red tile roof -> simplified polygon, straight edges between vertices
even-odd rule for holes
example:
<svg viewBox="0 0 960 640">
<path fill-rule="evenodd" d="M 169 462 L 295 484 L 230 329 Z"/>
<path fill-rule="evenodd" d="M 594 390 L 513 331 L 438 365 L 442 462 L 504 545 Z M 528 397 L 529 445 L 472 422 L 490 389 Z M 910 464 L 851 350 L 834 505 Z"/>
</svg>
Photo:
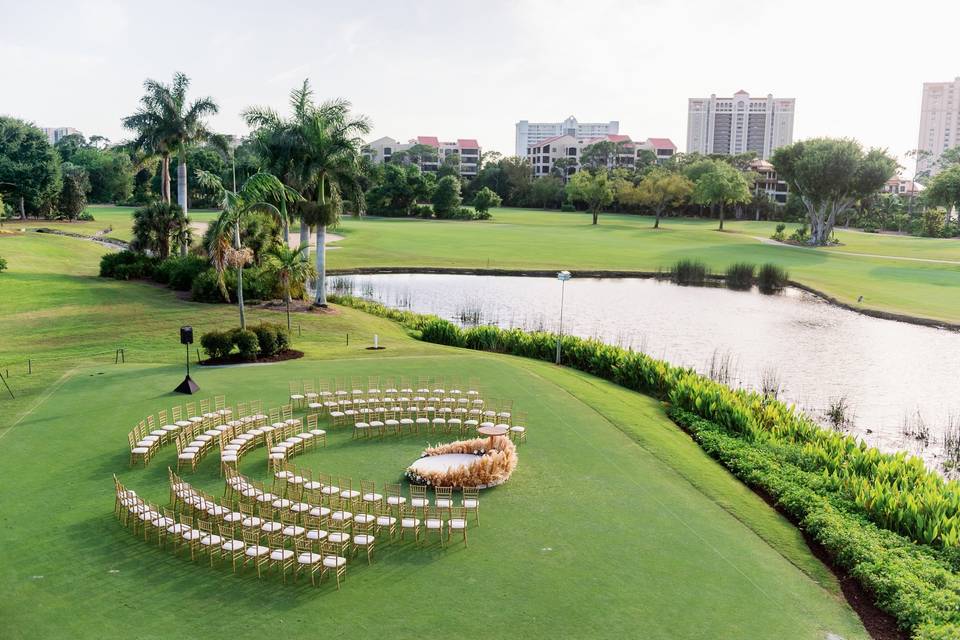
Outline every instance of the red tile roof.
<svg viewBox="0 0 960 640">
<path fill-rule="evenodd" d="M 608 134 L 606 137 L 609 141 L 614 142 L 625 142 L 632 141 L 628 135 L 618 134 Z"/>
<path fill-rule="evenodd" d="M 457 139 L 457 146 L 464 149 L 479 149 L 479 145 L 476 139 Z"/>
<path fill-rule="evenodd" d="M 418 144 L 429 145 L 438 148 L 440 147 L 440 143 L 437 136 L 418 136 L 416 139 Z"/>
<path fill-rule="evenodd" d="M 677 149 L 676 145 L 668 138 L 648 138 L 646 141 L 656 148 L 667 148 L 675 150 Z"/>
</svg>

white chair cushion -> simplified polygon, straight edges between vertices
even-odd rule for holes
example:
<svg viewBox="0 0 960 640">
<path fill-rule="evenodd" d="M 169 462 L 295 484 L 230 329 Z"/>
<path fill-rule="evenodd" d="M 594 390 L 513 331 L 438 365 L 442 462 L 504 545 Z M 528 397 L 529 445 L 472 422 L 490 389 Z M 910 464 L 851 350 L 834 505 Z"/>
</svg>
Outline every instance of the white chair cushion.
<svg viewBox="0 0 960 640">
<path fill-rule="evenodd" d="M 451 529 L 459 530 L 466 529 L 466 520 L 457 518 L 449 520 L 448 524 Z"/>
<path fill-rule="evenodd" d="M 285 561 L 293 557 L 295 553 L 291 550 L 283 549 L 276 549 L 271 551 L 270 555 L 270 559 L 276 561 Z"/>
<path fill-rule="evenodd" d="M 222 538 L 218 535 L 213 534 L 209 534 L 204 536 L 200 541 L 200 545 L 209 546 L 218 545 L 222 544 Z"/>
<path fill-rule="evenodd" d="M 323 540 L 327 538 L 327 532 L 323 530 L 308 530 L 305 534 L 305 538 L 312 540 Z"/>
<path fill-rule="evenodd" d="M 463 499 L 463 507 L 470 509 L 476 509 L 479 505 L 479 501 L 476 499 Z"/>
<path fill-rule="evenodd" d="M 366 546 L 374 542 L 374 536 L 366 534 L 358 534 L 360 535 L 355 535 L 353 539 L 355 544 L 363 546 Z"/>
<path fill-rule="evenodd" d="M 250 557 L 258 557 L 266 554 L 270 552 L 270 548 L 263 546 L 251 546 L 246 549 L 245 554 Z"/>
<path fill-rule="evenodd" d="M 300 554 L 297 558 L 297 562 L 300 564 L 316 564 L 322 560 L 322 556 L 319 554 L 311 552 L 306 552 Z"/>
<path fill-rule="evenodd" d="M 346 564 L 346 559 L 342 557 L 338 556 L 324 556 L 322 563 L 325 567 L 332 568 L 338 568 Z"/>
<path fill-rule="evenodd" d="M 405 504 L 406 498 L 402 496 L 388 496 L 386 500 L 388 505 L 400 505 Z"/>
</svg>

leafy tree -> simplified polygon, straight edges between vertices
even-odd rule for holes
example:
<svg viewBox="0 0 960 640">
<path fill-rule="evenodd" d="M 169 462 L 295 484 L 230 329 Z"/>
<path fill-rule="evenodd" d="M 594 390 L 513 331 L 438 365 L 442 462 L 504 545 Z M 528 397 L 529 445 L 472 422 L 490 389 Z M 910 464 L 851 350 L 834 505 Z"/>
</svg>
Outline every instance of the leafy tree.
<svg viewBox="0 0 960 640">
<path fill-rule="evenodd" d="M 594 175 L 587 171 L 581 171 L 573 175 L 565 187 L 568 197 L 571 201 L 582 202 L 592 214 L 592 224 L 597 225 L 599 214 L 602 208 L 610 205 L 614 199 L 614 190 L 605 171 L 598 172 Z"/>
<path fill-rule="evenodd" d="M 648 207 L 654 211 L 655 215 L 654 228 L 659 228 L 661 217 L 666 208 L 672 206 L 681 206 L 693 194 L 694 184 L 688 178 L 677 172 L 670 171 L 660 168 L 654 168 L 643 179 L 637 187 L 635 197 L 638 204 Z"/>
<path fill-rule="evenodd" d="M 751 199 L 749 185 L 743 174 L 731 165 L 722 161 L 707 160 L 710 164 L 695 181 L 691 199 L 697 204 L 713 206 L 718 204 L 720 209 L 719 224 L 719 229 L 723 231 L 725 205 L 748 203 Z"/>
<path fill-rule="evenodd" d="M 569 176 L 575 171 L 578 163 L 576 159 L 572 157 L 562 157 L 555 160 L 551 168 L 551 175 L 555 176 L 561 179 L 565 182 Z"/>
<path fill-rule="evenodd" d="M 944 206 L 948 210 L 952 208 L 960 209 L 960 164 L 955 164 L 933 177 L 928 184 L 925 193 L 925 200 L 931 204 Z"/>
<path fill-rule="evenodd" d="M 65 162 L 62 166 L 62 187 L 58 202 L 60 212 L 71 220 L 75 220 L 83 211 L 87 203 L 87 194 L 90 190 L 89 175 L 84 167 Z"/>
<path fill-rule="evenodd" d="M 925 208 L 920 215 L 920 224 L 922 236 L 930 237 L 942 237 L 947 211 L 937 208 Z"/>
<path fill-rule="evenodd" d="M 437 177 L 442 178 L 448 176 L 460 177 L 460 155 L 457 153 L 450 153 L 444 157 L 444 159 L 437 172 Z"/>
<path fill-rule="evenodd" d="M 432 194 L 431 186 L 426 177 L 417 166 L 389 163 L 382 166 L 382 177 L 381 182 L 367 192 L 367 200 L 370 210 L 379 213 L 402 213 L 409 216 L 412 207 L 419 200 L 429 200 Z"/>
<path fill-rule="evenodd" d="M 531 188 L 531 201 L 545 209 L 552 207 L 555 208 L 559 207 L 562 202 L 565 195 L 565 189 L 563 180 L 559 177 L 554 175 L 534 179 Z"/>
<path fill-rule="evenodd" d="M 166 259 L 170 254 L 171 243 L 189 245 L 192 235 L 191 226 L 189 218 L 177 204 L 161 202 L 155 202 L 133 211 L 133 221 L 131 249 L 138 252 L 148 252 L 160 259 Z"/>
<path fill-rule="evenodd" d="M 433 209 L 437 217 L 446 217 L 459 209 L 462 203 L 460 180 L 454 176 L 445 176 L 438 181 L 437 186 L 432 198 Z"/>
<path fill-rule="evenodd" d="M 279 210 L 268 201 L 284 198 L 289 202 L 296 202 L 302 199 L 300 195 L 280 182 L 275 176 L 265 173 L 256 174 L 246 181 L 238 192 L 224 188 L 220 177 L 203 171 L 198 171 L 197 176 L 200 183 L 221 195 L 221 212 L 217 219 L 212 223 L 214 240 L 211 254 L 211 258 L 218 275 L 218 281 L 223 292 L 223 274 L 229 265 L 237 270 L 237 294 L 241 328 L 246 329 L 243 294 L 243 266 L 252 259 L 252 251 L 241 244 L 240 226 L 248 218 L 258 213 L 265 213 L 279 219 Z M 233 239 L 232 250 L 227 249 L 231 235 Z"/>
<path fill-rule="evenodd" d="M 818 138 L 799 142 L 777 149 L 773 156 L 772 161 L 780 178 L 787 182 L 791 190 L 799 195 L 807 211 L 811 229 L 810 244 L 825 245 L 835 225 L 837 215 L 852 205 L 859 199 L 865 198 L 879 191 L 894 174 L 898 163 L 884 151 L 873 149 L 865 153 L 857 142 L 847 139 Z"/>
<path fill-rule="evenodd" d="M 479 217 L 485 219 L 489 217 L 489 209 L 500 206 L 502 199 L 493 191 L 487 187 L 482 187 L 475 195 L 473 201 L 473 206 Z"/>
<path fill-rule="evenodd" d="M 0 193 L 4 194 L 15 208 L 19 209 L 21 217 L 47 208 L 58 196 L 62 187 L 60 160 L 59 155 L 50 145 L 45 134 L 39 129 L 21 120 L 0 116 Z"/>
<path fill-rule="evenodd" d="M 607 140 L 602 140 L 582 148 L 580 159 L 580 164 L 587 169 L 596 170 L 610 168 L 614 168 L 620 166 L 622 156 L 627 153 L 626 142 L 615 142 Z"/>
<path fill-rule="evenodd" d="M 286 307 L 287 325 L 288 333 L 291 329 L 290 306 L 293 290 L 300 292 L 305 291 L 307 281 L 316 276 L 316 270 L 310 262 L 310 243 L 301 244 L 297 249 L 291 249 L 286 243 L 273 246 L 269 253 L 270 258 L 267 262 L 268 269 L 275 274 L 284 293 L 284 299 Z"/>
<path fill-rule="evenodd" d="M 176 72 L 170 85 L 150 79 L 144 82 L 145 93 L 141 100 L 141 106 L 136 113 L 124 119 L 123 125 L 138 135 L 132 145 L 146 153 L 160 155 L 162 165 L 162 193 L 164 201 L 170 202 L 170 156 L 175 150 L 179 156 L 178 173 L 178 202 L 186 214 L 188 209 L 187 172 L 187 149 L 191 146 L 218 138 L 206 127 L 206 118 L 218 113 L 218 106 L 211 98 L 207 97 L 187 102 L 187 90 L 191 81 L 184 74 Z"/>
</svg>

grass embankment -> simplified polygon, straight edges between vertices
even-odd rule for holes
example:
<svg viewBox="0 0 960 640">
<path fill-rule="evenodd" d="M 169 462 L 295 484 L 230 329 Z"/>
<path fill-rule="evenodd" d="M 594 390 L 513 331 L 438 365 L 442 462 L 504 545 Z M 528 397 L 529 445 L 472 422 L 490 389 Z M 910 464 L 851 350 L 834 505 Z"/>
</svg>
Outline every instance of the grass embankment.
<svg viewBox="0 0 960 640">
<path fill-rule="evenodd" d="M 193 565 L 132 537 L 112 519 L 111 472 L 152 500 L 166 501 L 166 465 L 174 462 L 173 448 L 166 448 L 147 469 L 127 470 L 126 431 L 146 414 L 184 400 L 169 393 L 182 374 L 175 328 L 187 322 L 202 330 L 235 322 L 234 308 L 185 303 L 159 287 L 95 279 L 97 246 L 63 238 L 22 236 L 0 240 L 5 256 L 16 246 L 16 260 L 0 285 L 15 296 L 0 295 L 0 317 L 5 325 L 4 358 L 31 347 L 68 361 L 117 341 L 127 344 L 129 365 L 83 364 L 54 388 L 34 377 L 51 392 L 35 396 L 24 419 L 0 433 L 0 468 L 9 469 L 0 498 L 0 542 L 7 560 L 0 565 L 0 612 L 7 637 L 128 637 L 132 627 L 140 637 L 207 636 L 261 637 L 280 628 L 297 636 L 332 629 L 346 636 L 366 636 L 389 620 L 392 632 L 405 636 L 729 638 L 823 638 L 829 632 L 851 640 L 867 634 L 840 595 L 832 575 L 811 555 L 795 529 L 702 452 L 666 418 L 658 402 L 583 374 L 533 361 L 442 347 L 410 339 L 396 324 L 341 307 L 332 315 L 299 317 L 306 333 L 295 345 L 308 353 L 306 359 L 272 365 L 197 371 L 203 397 L 223 392 L 231 402 L 262 398 L 268 406 L 284 402 L 289 379 L 384 375 L 477 377 L 490 397 L 509 398 L 530 417 L 530 442 L 522 447 L 520 467 L 509 484 L 483 494 L 482 526 L 470 531 L 470 548 L 416 550 L 383 544 L 373 567 L 352 563 L 344 591 L 288 586 Z M 346 431 L 335 431 L 327 448 L 293 460 L 314 470 L 380 482 L 397 480 L 428 437 L 354 443 Z M 189 480 L 217 494 L 222 486 L 213 456 Z M 256 478 L 266 477 L 261 449 L 248 457 L 240 470 Z M 387 350 L 371 353 L 357 337 L 378 333 Z M 254 313 L 280 320 L 280 313 Z"/>
<path fill-rule="evenodd" d="M 327 252 L 330 269 L 369 267 L 443 267 L 521 269 L 566 269 L 664 271 L 680 259 L 694 258 L 702 261 L 719 274 L 734 262 L 775 263 L 788 270 L 792 279 L 819 290 L 849 304 L 882 311 L 912 315 L 951 323 L 960 318 L 960 265 L 858 255 L 852 253 L 960 261 L 960 241 L 929 239 L 838 231 L 838 238 L 847 246 L 828 249 L 812 249 L 764 243 L 757 239 L 771 236 L 775 223 L 738 221 L 728 222 L 726 232 L 716 232 L 716 220 L 668 219 L 660 230 L 654 230 L 649 217 L 604 214 L 595 228 L 587 215 L 497 208 L 493 221 L 478 223 L 372 218 L 363 219 L 345 218 L 337 232 L 343 235 L 337 250 Z"/>
<path fill-rule="evenodd" d="M 86 212 L 94 216 L 94 221 L 52 221 L 31 219 L 24 221 L 15 219 L 5 222 L 4 228 L 11 230 L 46 228 L 64 232 L 86 236 L 102 236 L 108 239 L 115 239 L 128 242 L 132 239 L 132 213 L 135 207 L 121 207 L 106 205 L 92 205 L 87 207 Z M 205 209 L 198 209 L 189 211 L 189 216 L 193 222 L 209 222 L 215 218 L 218 212 L 213 210 Z"/>
</svg>

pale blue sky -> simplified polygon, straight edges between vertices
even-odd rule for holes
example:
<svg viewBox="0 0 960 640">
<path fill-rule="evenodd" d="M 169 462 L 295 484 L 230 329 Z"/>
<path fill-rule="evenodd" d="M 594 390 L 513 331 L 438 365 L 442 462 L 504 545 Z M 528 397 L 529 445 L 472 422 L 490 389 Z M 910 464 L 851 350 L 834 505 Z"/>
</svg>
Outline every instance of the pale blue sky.
<svg viewBox="0 0 960 640">
<path fill-rule="evenodd" d="M 213 95 L 222 108 L 212 125 L 226 133 L 245 133 L 239 114 L 247 105 L 264 104 L 285 109 L 288 90 L 309 76 L 319 97 L 344 96 L 375 122 L 374 134 L 404 139 L 417 135 L 477 138 L 485 148 L 512 153 L 515 120 L 559 120 L 571 114 L 585 121 L 620 119 L 622 132 L 638 138 L 670 136 L 682 150 L 686 143 L 686 98 L 745 91 L 797 98 L 795 138 L 846 135 L 900 154 L 916 145 L 922 82 L 960 77 L 960 56 L 956 49 L 960 4 L 945 0 L 912 2 L 820 1 L 637 2 L 552 0 L 408 2 L 256 2 L 32 2 L 0 0 L 4 26 L 0 40 L 0 113 L 25 118 L 43 126 L 71 126 L 117 140 L 124 136 L 119 119 L 135 109 L 144 77 L 168 80 L 176 69 L 192 77 L 194 95 Z"/>
</svg>

